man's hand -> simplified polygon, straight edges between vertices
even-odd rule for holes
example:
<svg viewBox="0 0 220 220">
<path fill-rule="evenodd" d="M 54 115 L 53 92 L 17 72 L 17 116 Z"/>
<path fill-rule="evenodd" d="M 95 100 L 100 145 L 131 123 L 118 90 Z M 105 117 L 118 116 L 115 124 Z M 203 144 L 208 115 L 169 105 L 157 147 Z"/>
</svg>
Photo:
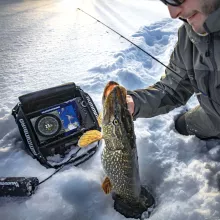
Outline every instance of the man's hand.
<svg viewBox="0 0 220 220">
<path fill-rule="evenodd" d="M 134 112 L 134 102 L 132 96 L 128 95 L 126 97 L 127 107 L 129 111 L 131 114 L 132 116 Z"/>
</svg>

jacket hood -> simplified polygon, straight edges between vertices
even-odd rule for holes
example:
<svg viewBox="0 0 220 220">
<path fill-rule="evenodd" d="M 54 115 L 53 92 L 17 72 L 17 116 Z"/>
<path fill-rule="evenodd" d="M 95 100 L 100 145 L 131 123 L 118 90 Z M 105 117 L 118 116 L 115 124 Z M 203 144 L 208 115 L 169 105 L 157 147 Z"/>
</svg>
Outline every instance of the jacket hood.
<svg viewBox="0 0 220 220">
<path fill-rule="evenodd" d="M 204 27 L 207 33 L 211 33 L 220 31 L 220 8 L 218 8 L 218 9 L 209 15 L 204 24 Z"/>
</svg>

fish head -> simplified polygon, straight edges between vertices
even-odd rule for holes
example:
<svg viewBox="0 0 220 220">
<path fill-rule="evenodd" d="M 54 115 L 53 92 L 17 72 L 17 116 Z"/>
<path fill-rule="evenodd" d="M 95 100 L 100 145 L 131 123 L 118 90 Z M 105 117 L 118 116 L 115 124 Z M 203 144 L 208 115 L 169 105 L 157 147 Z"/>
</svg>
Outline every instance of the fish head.
<svg viewBox="0 0 220 220">
<path fill-rule="evenodd" d="M 128 111 L 126 99 L 127 91 L 124 87 L 112 81 L 108 83 L 104 91 L 103 98 L 103 114 L 102 125 L 103 137 L 106 143 L 107 147 L 113 150 L 129 148 L 132 149 L 135 145 L 135 138 L 133 124 L 133 120 L 131 115 L 129 111 Z M 111 142 L 111 144 L 107 143 Z"/>
</svg>

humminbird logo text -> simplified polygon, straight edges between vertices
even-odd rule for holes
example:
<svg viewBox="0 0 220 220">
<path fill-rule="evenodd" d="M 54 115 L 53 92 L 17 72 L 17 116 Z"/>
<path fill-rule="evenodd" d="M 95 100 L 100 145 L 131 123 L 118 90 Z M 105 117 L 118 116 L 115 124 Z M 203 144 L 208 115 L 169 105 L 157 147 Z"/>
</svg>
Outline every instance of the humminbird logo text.
<svg viewBox="0 0 220 220">
<path fill-rule="evenodd" d="M 35 150 L 31 139 L 28 131 L 23 119 L 19 119 L 19 121 L 23 129 L 27 142 L 33 154 L 36 156 L 37 154 Z"/>
<path fill-rule="evenodd" d="M 96 110 L 89 97 L 87 95 L 86 98 L 95 116 L 98 118 L 98 114 Z"/>
<path fill-rule="evenodd" d="M 16 182 L 0 182 L 0 186 L 14 186 L 19 187 L 19 184 Z"/>
</svg>

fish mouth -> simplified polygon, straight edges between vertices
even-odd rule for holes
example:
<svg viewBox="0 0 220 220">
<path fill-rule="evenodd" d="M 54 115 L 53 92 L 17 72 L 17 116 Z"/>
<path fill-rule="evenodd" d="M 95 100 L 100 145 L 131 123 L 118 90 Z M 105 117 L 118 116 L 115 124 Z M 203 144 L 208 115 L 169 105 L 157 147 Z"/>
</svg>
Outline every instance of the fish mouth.
<svg viewBox="0 0 220 220">
<path fill-rule="evenodd" d="M 114 81 L 109 81 L 106 85 L 104 89 L 102 100 L 102 102 L 103 106 L 106 99 L 109 94 L 114 88 L 115 87 L 120 85 L 116 82 Z"/>
<path fill-rule="evenodd" d="M 102 127 L 103 137 L 106 143 L 107 148 L 113 150 L 118 149 L 122 149 L 126 148 L 131 149 L 135 148 L 135 136 L 134 132 L 133 119 L 127 107 L 126 97 L 127 95 L 127 90 L 122 86 L 112 81 L 106 85 L 103 95 L 103 110 Z"/>
<path fill-rule="evenodd" d="M 103 97 L 103 121 L 107 123 L 112 122 L 110 121 L 116 120 L 119 122 L 120 122 L 122 117 L 126 115 L 127 107 L 126 97 L 127 93 L 126 89 L 122 86 L 121 87 L 118 83 L 111 81 L 107 84 L 107 85 L 104 90 Z"/>
</svg>

